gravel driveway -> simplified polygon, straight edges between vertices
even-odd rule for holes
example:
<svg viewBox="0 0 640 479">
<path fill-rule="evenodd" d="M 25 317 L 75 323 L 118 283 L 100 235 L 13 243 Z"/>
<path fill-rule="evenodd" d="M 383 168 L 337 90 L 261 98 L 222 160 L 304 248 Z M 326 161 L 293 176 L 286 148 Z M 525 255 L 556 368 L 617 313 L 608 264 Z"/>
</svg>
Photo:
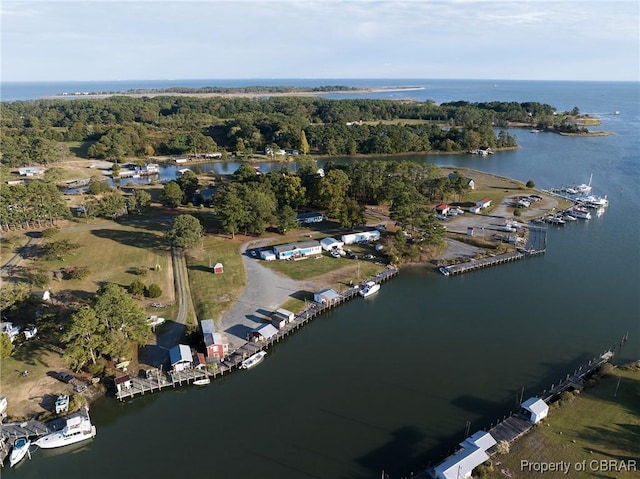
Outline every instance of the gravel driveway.
<svg viewBox="0 0 640 479">
<path fill-rule="evenodd" d="M 305 282 L 296 281 L 281 275 L 268 268 L 262 266 L 261 261 L 246 254 L 247 245 L 252 248 L 260 246 L 260 242 L 252 242 L 241 246 L 241 253 L 247 275 L 247 283 L 240 298 L 223 316 L 216 324 L 217 330 L 226 333 L 232 350 L 237 348 L 246 342 L 246 334 L 266 321 L 271 312 L 290 299 L 292 294 L 305 288 Z"/>
</svg>

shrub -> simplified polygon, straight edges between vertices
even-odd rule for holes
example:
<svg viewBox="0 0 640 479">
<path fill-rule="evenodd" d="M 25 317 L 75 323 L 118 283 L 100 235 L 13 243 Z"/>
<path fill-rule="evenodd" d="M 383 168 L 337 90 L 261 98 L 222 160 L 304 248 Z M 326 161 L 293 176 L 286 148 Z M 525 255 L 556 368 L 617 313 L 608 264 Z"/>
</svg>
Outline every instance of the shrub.
<svg viewBox="0 0 640 479">
<path fill-rule="evenodd" d="M 535 185 L 534 181 L 531 180 L 527 181 L 527 182 L 525 186 L 528 188 L 534 188 L 535 186 Z"/>
<path fill-rule="evenodd" d="M 44 230 L 43 230 L 41 234 L 43 238 L 51 238 L 58 234 L 60 231 L 60 229 L 55 227 L 51 227 L 53 228 L 48 228 Z"/>
<path fill-rule="evenodd" d="M 132 282 L 129 287 L 129 293 L 134 296 L 141 296 L 145 295 L 146 291 L 146 286 L 141 280 L 137 279 L 133 281 Z"/>
<path fill-rule="evenodd" d="M 90 273 L 89 267 L 68 267 L 63 270 L 64 279 L 71 280 L 81 280 L 86 278 Z"/>
<path fill-rule="evenodd" d="M 146 293 L 145 295 L 150 298 L 157 298 L 161 296 L 162 294 L 162 290 L 158 284 L 154 283 L 147 288 Z"/>
<path fill-rule="evenodd" d="M 522 214 L 520 209 L 515 209 L 513 213 L 513 216 L 518 217 L 522 216 L 520 215 Z"/>
</svg>

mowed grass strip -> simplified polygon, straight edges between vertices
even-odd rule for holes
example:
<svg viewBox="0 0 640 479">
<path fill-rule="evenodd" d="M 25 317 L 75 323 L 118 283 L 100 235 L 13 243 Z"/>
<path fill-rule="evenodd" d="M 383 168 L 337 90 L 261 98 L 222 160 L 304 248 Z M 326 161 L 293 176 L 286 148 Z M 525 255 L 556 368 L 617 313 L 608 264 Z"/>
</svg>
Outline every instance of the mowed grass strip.
<svg viewBox="0 0 640 479">
<path fill-rule="evenodd" d="M 640 367 L 628 366 L 615 369 L 608 375 L 598 381 L 595 386 L 587 388 L 575 398 L 551 409 L 547 418 L 531 432 L 512 444 L 510 453 L 503 456 L 494 456 L 493 461 L 502 463 L 494 466 L 496 470 L 487 477 L 494 479 L 507 477 L 500 470 L 510 470 L 511 476 L 524 479 L 545 477 L 590 478 L 638 478 L 640 469 Z M 568 475 L 556 472 L 541 473 L 522 466 L 522 461 L 533 463 L 569 463 Z M 615 471 L 607 461 L 613 461 L 620 467 L 623 461 L 634 461 L 636 470 L 626 471 L 619 467 Z M 584 461 L 587 468 L 582 471 L 575 465 Z M 603 469 L 602 464 L 607 464 L 608 470 Z"/>
<path fill-rule="evenodd" d="M 105 283 L 111 282 L 127 287 L 137 278 L 148 286 L 153 283 L 158 284 L 163 292 L 162 297 L 147 301 L 166 302 L 174 301 L 174 293 L 173 276 L 170 261 L 170 251 L 163 238 L 163 232 L 136 227 L 108 224 L 102 228 L 90 230 L 62 231 L 50 241 L 67 240 L 78 245 L 77 249 L 60 260 L 50 261 L 36 261 L 37 266 L 44 266 L 51 271 L 59 271 L 68 267 L 87 267 L 90 272 L 86 278 L 73 280 L 51 281 L 50 288 L 53 294 L 66 290 L 73 290 L 94 293 Z M 138 270 L 145 270 L 146 274 L 138 274 Z M 159 265 L 157 272 L 155 265 Z"/>
<path fill-rule="evenodd" d="M 202 245 L 196 247 L 186 255 L 190 290 L 195 310 L 198 320 L 207 319 L 217 319 L 238 300 L 246 283 L 246 274 L 239 251 L 240 245 L 239 241 L 219 236 L 207 236 L 202 240 Z M 224 268 L 224 274 L 214 274 L 212 266 L 220 262 Z"/>
</svg>

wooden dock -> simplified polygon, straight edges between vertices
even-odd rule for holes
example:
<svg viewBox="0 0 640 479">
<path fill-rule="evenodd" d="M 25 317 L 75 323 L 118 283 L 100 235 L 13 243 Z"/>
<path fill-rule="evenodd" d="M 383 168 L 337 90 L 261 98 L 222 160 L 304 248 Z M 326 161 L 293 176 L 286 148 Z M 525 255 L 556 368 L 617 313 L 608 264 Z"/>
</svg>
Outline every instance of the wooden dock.
<svg viewBox="0 0 640 479">
<path fill-rule="evenodd" d="M 209 377 L 214 378 L 241 366 L 242 362 L 253 354 L 269 348 L 308 323 L 321 314 L 359 296 L 360 287 L 368 281 L 372 281 L 381 284 L 398 275 L 399 271 L 396 267 L 388 266 L 384 271 L 368 279 L 360 284 L 352 286 L 340 294 L 338 298 L 330 303 L 322 304 L 314 303 L 310 305 L 290 322 L 285 325 L 273 336 L 267 339 L 255 342 L 249 340 L 224 359 L 213 372 L 196 369 L 190 369 L 179 372 L 163 372 L 158 370 L 154 376 L 148 379 L 139 377 L 131 378 L 131 386 L 127 388 L 122 388 L 115 395 L 120 401 L 139 395 L 156 392 L 168 387 L 173 387 L 191 384 L 195 380 Z"/>
<path fill-rule="evenodd" d="M 130 380 L 130 387 L 124 387 L 116 392 L 116 398 L 120 400 L 124 400 L 138 395 L 142 395 L 162 390 L 163 388 L 180 386 L 190 384 L 199 379 L 204 379 L 209 376 L 208 372 L 200 369 L 186 369 L 181 371 L 177 371 L 163 372 L 158 370 L 154 377 L 148 378 L 135 377 Z"/>
<path fill-rule="evenodd" d="M 472 259 L 468 262 L 450 265 L 442 267 L 448 272 L 447 276 L 461 274 L 472 271 L 523 259 L 527 256 L 518 250 L 513 252 L 506 253 L 479 259 Z"/>
</svg>

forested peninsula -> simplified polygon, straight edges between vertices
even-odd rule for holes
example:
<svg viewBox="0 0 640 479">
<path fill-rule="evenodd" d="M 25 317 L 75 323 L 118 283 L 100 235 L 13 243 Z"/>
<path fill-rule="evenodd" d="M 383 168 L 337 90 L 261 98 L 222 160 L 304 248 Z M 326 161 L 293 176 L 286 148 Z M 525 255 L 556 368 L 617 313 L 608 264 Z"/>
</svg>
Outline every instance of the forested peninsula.
<svg viewBox="0 0 640 479">
<path fill-rule="evenodd" d="M 248 159 L 259 153 L 276 155 L 287 150 L 302 154 L 321 155 L 378 155 L 383 154 L 461 152 L 482 148 L 500 149 L 517 147 L 517 139 L 506 130 L 515 124 L 537 128 L 578 131 L 575 111 L 560 114 L 550 105 L 534 102 L 491 102 L 473 103 L 462 101 L 438 104 L 431 101 L 356 99 L 332 100 L 315 97 L 282 96 L 278 97 L 178 97 L 168 96 L 142 97 L 113 96 L 103 99 L 46 100 L 2 102 L 2 165 L 11 168 L 32 164 L 49 164 L 75 156 L 121 162 L 147 158 L 156 155 L 182 155 L 216 153 L 224 160 L 229 155 Z"/>
</svg>

